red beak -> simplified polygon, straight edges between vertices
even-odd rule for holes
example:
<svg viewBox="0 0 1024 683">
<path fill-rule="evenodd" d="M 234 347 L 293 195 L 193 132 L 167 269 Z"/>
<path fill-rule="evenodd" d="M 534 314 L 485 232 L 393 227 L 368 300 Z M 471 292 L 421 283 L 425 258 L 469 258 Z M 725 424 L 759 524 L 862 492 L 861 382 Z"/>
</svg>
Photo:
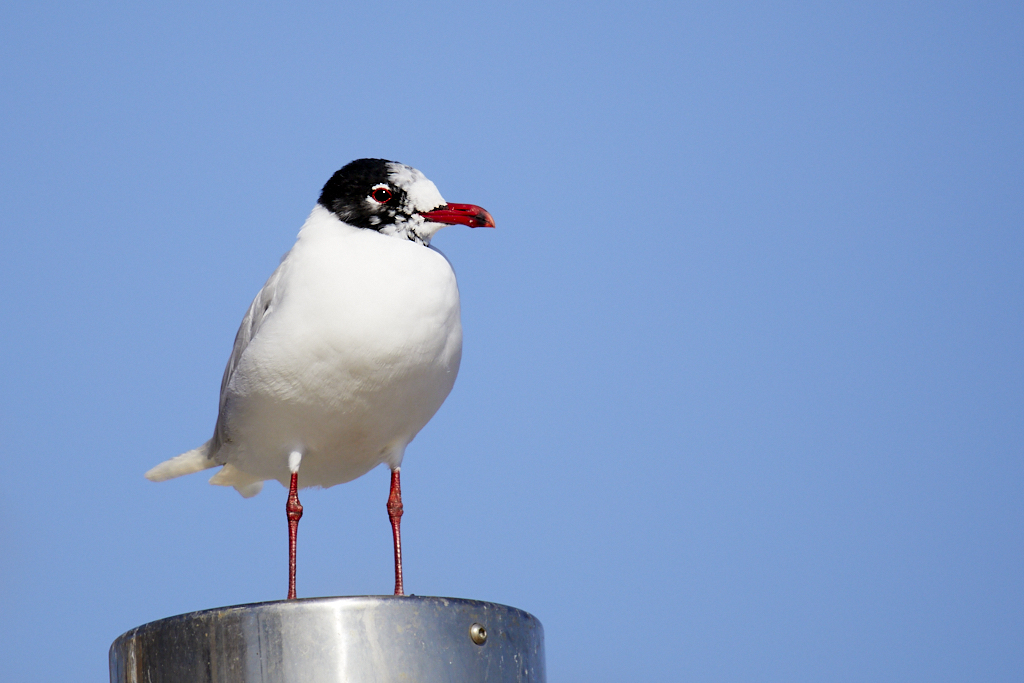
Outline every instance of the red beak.
<svg viewBox="0 0 1024 683">
<path fill-rule="evenodd" d="M 469 204 L 458 204 L 450 203 L 442 208 L 420 214 L 428 221 L 449 224 L 463 224 L 473 228 L 480 227 L 487 227 L 492 228 L 496 227 L 493 219 L 489 213 L 481 207 Z"/>
</svg>

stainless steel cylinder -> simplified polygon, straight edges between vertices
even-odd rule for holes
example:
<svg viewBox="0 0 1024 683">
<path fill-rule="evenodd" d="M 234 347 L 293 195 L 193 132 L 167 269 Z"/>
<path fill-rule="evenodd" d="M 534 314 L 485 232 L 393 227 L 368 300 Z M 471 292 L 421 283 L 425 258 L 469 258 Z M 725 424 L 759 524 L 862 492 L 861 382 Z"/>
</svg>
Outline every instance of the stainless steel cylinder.
<svg viewBox="0 0 1024 683">
<path fill-rule="evenodd" d="M 370 596 L 309 599 L 261 603 L 206 610 L 163 619 L 132 629 L 114 640 L 109 653 L 111 683 L 331 683 L 346 681 L 403 682 L 545 682 L 544 630 L 536 617 L 515 608 L 473 600 L 410 596 Z"/>
</svg>

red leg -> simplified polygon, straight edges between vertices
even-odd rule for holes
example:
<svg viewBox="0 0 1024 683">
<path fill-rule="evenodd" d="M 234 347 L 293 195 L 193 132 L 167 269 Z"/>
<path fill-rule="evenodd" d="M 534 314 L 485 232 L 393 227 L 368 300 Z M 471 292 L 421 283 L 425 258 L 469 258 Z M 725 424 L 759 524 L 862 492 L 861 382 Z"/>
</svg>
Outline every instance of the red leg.
<svg viewBox="0 0 1024 683">
<path fill-rule="evenodd" d="M 288 600 L 296 599 L 296 549 L 298 524 L 303 514 L 303 508 L 298 499 L 297 488 L 297 472 L 293 472 L 291 476 L 290 491 L 286 505 L 286 509 L 289 529 L 289 577 Z"/>
<path fill-rule="evenodd" d="M 400 521 L 403 514 L 403 506 L 401 497 L 399 469 L 394 469 L 391 474 L 391 485 L 387 508 L 393 532 L 394 542 L 395 574 L 395 595 L 404 595 L 401 551 L 400 528 Z"/>
</svg>

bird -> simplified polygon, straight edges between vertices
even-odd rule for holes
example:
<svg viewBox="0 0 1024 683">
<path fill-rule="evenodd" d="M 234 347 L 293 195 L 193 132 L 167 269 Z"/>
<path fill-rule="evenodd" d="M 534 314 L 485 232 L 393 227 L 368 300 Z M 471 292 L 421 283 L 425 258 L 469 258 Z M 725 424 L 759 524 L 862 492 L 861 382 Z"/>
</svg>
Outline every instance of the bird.
<svg viewBox="0 0 1024 683">
<path fill-rule="evenodd" d="M 288 488 L 289 566 L 288 599 L 295 599 L 297 526 L 303 512 L 297 490 L 309 487 L 331 487 L 354 479 L 385 463 L 392 471 L 387 507 L 394 543 L 395 595 L 404 595 L 400 527 L 402 513 L 400 471 L 407 446 L 440 408 L 455 383 L 463 350 L 459 290 L 449 259 L 429 243 L 438 230 L 448 225 L 495 228 L 493 217 L 479 205 L 446 203 L 434 184 L 420 170 L 391 160 L 366 158 L 350 162 L 331 176 L 293 244 L 252 302 L 239 327 L 221 383 L 218 415 L 212 437 L 200 446 L 157 465 L 144 474 L 151 481 L 161 481 L 219 466 L 209 483 L 233 487 L 246 499 L 260 492 L 264 481 L 277 480 Z"/>
</svg>

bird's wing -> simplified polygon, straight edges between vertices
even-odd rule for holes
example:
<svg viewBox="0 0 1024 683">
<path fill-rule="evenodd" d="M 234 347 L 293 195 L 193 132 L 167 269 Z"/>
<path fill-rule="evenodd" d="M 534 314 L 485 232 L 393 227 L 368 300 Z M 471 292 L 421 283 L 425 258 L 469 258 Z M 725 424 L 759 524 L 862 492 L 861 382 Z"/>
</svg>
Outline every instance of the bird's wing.
<svg viewBox="0 0 1024 683">
<path fill-rule="evenodd" d="M 241 323 L 235 338 L 233 348 L 222 378 L 220 393 L 219 412 L 215 429 L 212 453 L 216 453 L 224 441 L 228 440 L 225 422 L 228 393 L 227 389 L 236 369 L 240 362 L 243 354 L 251 341 L 255 338 L 265 321 L 269 319 L 280 296 L 281 285 L 288 255 L 286 254 L 280 264 L 255 297 Z"/>
</svg>

